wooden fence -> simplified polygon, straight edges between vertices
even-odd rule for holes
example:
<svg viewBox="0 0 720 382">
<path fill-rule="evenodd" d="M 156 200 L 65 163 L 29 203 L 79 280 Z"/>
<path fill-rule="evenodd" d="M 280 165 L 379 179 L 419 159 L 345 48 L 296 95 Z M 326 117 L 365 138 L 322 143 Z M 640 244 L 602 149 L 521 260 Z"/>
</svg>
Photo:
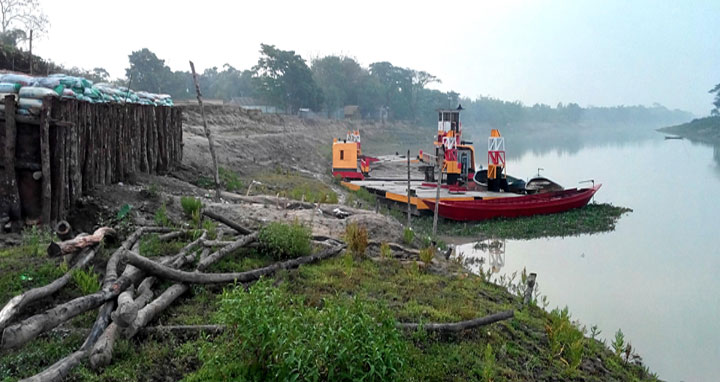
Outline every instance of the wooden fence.
<svg viewBox="0 0 720 382">
<path fill-rule="evenodd" d="M 180 108 L 131 104 L 96 104 L 70 99 L 48 98 L 44 100 L 40 115 L 33 118 L 16 114 L 16 104 L 12 95 L 4 99 L 5 113 L 0 118 L 0 149 L 3 153 L 0 180 L 0 218 L 21 219 L 50 223 L 65 218 L 69 209 L 79 197 L 93 190 L 96 186 L 110 184 L 125 180 L 131 174 L 139 172 L 153 174 L 171 171 L 182 160 L 182 113 Z"/>
</svg>

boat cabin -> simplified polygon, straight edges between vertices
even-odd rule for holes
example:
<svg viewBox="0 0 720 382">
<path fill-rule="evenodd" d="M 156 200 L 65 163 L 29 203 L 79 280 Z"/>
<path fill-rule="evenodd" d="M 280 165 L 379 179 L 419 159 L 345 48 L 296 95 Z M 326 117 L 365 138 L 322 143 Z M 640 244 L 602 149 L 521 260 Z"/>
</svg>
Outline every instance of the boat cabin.
<svg viewBox="0 0 720 382">
<path fill-rule="evenodd" d="M 438 124 L 437 139 L 435 143 L 436 158 L 443 158 L 443 166 L 442 171 L 446 174 L 446 183 L 449 185 L 460 185 L 467 184 L 471 181 L 475 171 L 475 154 L 472 142 L 462 141 L 462 126 L 460 120 L 460 113 L 463 107 L 459 106 L 455 109 L 438 109 Z"/>
</svg>

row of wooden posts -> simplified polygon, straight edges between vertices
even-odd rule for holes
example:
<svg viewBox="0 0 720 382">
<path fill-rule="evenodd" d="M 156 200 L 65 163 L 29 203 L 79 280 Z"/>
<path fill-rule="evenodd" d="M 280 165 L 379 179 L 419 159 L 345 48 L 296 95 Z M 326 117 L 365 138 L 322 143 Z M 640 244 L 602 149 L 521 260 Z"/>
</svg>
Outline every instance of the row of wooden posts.
<svg viewBox="0 0 720 382">
<path fill-rule="evenodd" d="M 30 117 L 17 114 L 15 98 L 8 95 L 4 101 L 4 119 L 0 119 L 0 141 L 4 150 L 0 190 L 5 196 L 0 204 L 0 219 L 5 211 L 10 220 L 38 220 L 43 223 L 50 223 L 65 218 L 69 209 L 78 198 L 101 185 L 111 184 L 125 180 L 129 175 L 139 172 L 153 174 L 170 171 L 178 165 L 182 158 L 182 113 L 180 108 L 131 104 L 97 104 L 71 99 L 45 98 L 39 116 Z"/>
</svg>

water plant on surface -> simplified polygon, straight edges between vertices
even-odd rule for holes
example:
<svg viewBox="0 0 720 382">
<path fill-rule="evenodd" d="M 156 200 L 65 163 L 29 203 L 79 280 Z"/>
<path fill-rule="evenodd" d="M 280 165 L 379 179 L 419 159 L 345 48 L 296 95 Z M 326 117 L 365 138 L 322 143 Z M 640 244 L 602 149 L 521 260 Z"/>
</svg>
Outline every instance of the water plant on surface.
<svg viewBox="0 0 720 382">
<path fill-rule="evenodd" d="M 272 286 L 272 280 L 261 280 L 249 288 L 247 292 L 241 286 L 224 291 L 217 316 L 218 321 L 232 329 L 220 338 L 201 347 L 199 358 L 203 365 L 186 379 L 190 381 L 223 380 L 280 380 L 284 381 L 307 380 L 349 380 L 380 381 L 397 379 L 405 363 L 405 344 L 400 334 L 395 328 L 395 322 L 385 310 L 373 308 L 377 315 L 370 315 L 367 304 L 359 300 L 325 299 L 322 309 L 307 306 L 283 290 Z"/>
<path fill-rule="evenodd" d="M 311 251 L 311 229 L 298 222 L 294 222 L 290 224 L 277 222 L 273 222 L 261 228 L 258 238 L 261 247 L 261 251 L 266 255 L 277 260 L 281 260 L 299 257 L 309 255 Z"/>
<path fill-rule="evenodd" d="M 361 256 L 365 254 L 365 251 L 368 245 L 368 236 L 367 229 L 355 222 L 347 224 L 344 235 L 344 240 L 348 245 L 348 249 L 356 256 Z"/>
</svg>

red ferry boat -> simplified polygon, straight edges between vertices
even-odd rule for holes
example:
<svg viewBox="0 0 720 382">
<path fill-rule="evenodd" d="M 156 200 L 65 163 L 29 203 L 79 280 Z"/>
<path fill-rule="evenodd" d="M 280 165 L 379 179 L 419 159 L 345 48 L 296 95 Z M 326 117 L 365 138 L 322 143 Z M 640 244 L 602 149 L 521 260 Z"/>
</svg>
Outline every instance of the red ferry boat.
<svg viewBox="0 0 720 382">
<path fill-rule="evenodd" d="M 585 206 L 602 185 L 598 184 L 590 188 L 572 189 L 512 197 L 470 200 L 463 201 L 443 200 L 439 201 L 438 213 L 440 217 L 458 221 L 478 221 L 501 217 L 508 218 L 541 214 L 553 214 Z M 428 206 L 431 212 L 435 207 L 435 199 L 421 199 Z"/>
</svg>

